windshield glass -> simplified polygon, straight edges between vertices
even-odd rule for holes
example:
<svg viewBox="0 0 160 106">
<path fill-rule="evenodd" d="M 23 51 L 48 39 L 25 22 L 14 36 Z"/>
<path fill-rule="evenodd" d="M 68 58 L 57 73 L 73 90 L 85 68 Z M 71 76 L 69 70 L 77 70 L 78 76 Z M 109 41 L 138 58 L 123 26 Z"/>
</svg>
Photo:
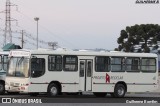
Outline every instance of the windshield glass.
<svg viewBox="0 0 160 106">
<path fill-rule="evenodd" d="M 5 55 L 3 57 L 3 70 L 6 71 L 7 71 L 8 67 L 8 57 L 9 56 Z"/>
<path fill-rule="evenodd" d="M 7 73 L 7 76 L 20 77 L 28 77 L 29 67 L 29 59 L 28 58 L 20 57 L 12 57 L 9 62 L 9 69 Z"/>
</svg>

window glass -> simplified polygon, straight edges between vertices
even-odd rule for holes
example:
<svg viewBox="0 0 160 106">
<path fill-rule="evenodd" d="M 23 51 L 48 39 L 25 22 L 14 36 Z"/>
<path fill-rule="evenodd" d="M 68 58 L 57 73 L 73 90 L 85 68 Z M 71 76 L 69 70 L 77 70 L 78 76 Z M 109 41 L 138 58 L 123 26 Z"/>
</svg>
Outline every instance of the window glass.
<svg viewBox="0 0 160 106">
<path fill-rule="evenodd" d="M 55 56 L 49 56 L 48 59 L 48 67 L 49 71 L 61 71 L 62 69 L 62 56 L 57 56 L 59 55 Z"/>
<path fill-rule="evenodd" d="M 141 70 L 144 72 L 155 72 L 156 70 L 156 59 L 152 58 L 142 58 L 141 63 Z"/>
<path fill-rule="evenodd" d="M 63 56 L 63 60 L 64 64 L 63 63 L 64 67 L 63 65 L 64 68 L 64 71 L 77 71 L 78 67 L 78 60 L 77 56 Z"/>
<path fill-rule="evenodd" d="M 3 68 L 6 72 L 8 68 L 8 56 L 5 55 L 3 58 Z"/>
<path fill-rule="evenodd" d="M 34 77 L 39 77 L 43 75 L 44 75 L 45 71 L 45 59 L 43 58 L 32 58 L 31 61 L 31 76 Z"/>
<path fill-rule="evenodd" d="M 98 72 L 108 72 L 110 69 L 109 64 L 110 66 L 110 58 L 108 57 L 99 56 L 94 59 L 96 59 L 95 62 L 95 71 Z"/>
<path fill-rule="evenodd" d="M 84 77 L 85 65 L 83 61 L 81 61 L 80 64 L 80 77 Z"/>
<path fill-rule="evenodd" d="M 12 57 L 10 60 L 9 64 L 9 68 L 7 74 L 8 76 L 19 77 L 28 77 L 29 67 L 29 59 L 28 58 L 20 57 Z"/>
<path fill-rule="evenodd" d="M 23 58 L 22 58 L 18 61 L 16 69 L 16 76 L 21 77 L 28 77 L 28 67 L 29 59 Z"/>
<path fill-rule="evenodd" d="M 140 69 L 140 59 L 138 58 L 137 58 L 130 57 L 126 58 L 126 70 L 129 71 L 139 71 Z"/>
<path fill-rule="evenodd" d="M 91 77 L 92 68 L 92 64 L 89 60 L 87 70 L 87 77 Z"/>
<path fill-rule="evenodd" d="M 111 71 L 114 71 L 112 72 L 116 71 L 117 73 L 117 71 L 121 72 L 125 71 L 125 58 L 119 57 L 112 57 L 111 60 Z"/>
</svg>

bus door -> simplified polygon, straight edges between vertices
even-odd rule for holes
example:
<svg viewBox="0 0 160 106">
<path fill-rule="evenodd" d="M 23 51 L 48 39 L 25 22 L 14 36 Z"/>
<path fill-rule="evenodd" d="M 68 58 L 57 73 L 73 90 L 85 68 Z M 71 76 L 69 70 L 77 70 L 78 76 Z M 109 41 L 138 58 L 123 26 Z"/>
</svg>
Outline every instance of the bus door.
<svg viewBox="0 0 160 106">
<path fill-rule="evenodd" d="M 79 72 L 80 80 L 80 82 L 79 80 L 80 84 L 80 91 L 92 91 L 92 73 L 93 67 L 92 69 L 93 65 L 93 60 L 80 60 L 79 64 L 80 68 L 79 66 L 80 69 L 79 70 L 80 74 Z"/>
</svg>

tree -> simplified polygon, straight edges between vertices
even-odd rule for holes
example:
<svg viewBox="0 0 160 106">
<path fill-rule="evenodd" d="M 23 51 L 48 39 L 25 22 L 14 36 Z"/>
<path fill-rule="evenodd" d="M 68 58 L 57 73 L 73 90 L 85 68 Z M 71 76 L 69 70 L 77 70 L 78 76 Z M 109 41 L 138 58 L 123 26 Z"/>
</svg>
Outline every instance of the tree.
<svg viewBox="0 0 160 106">
<path fill-rule="evenodd" d="M 117 43 L 119 44 L 118 48 L 115 48 L 115 50 L 123 51 L 128 52 L 150 52 L 151 49 L 155 50 L 158 49 L 157 41 L 160 41 L 160 26 L 157 24 L 141 24 L 141 25 L 127 26 L 125 30 L 121 30 L 120 35 L 121 36 L 117 39 Z M 138 48 L 135 46 L 139 46 Z"/>
</svg>

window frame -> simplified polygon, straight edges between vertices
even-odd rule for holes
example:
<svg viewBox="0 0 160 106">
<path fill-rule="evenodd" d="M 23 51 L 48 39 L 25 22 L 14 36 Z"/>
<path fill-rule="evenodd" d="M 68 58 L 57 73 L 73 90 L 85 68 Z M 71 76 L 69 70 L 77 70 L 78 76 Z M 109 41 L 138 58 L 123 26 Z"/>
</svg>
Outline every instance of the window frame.
<svg viewBox="0 0 160 106">
<path fill-rule="evenodd" d="M 55 72 L 61 72 L 63 68 L 63 59 L 62 55 L 52 55 L 48 55 L 48 71 Z M 49 67 L 50 64 L 52 64 L 54 63 L 50 62 L 52 63 L 49 62 L 49 57 L 51 56 L 55 56 L 55 64 L 54 62 L 55 66 L 55 70 L 51 70 Z M 57 56 L 60 56 L 61 58 L 61 66 L 60 70 L 57 70 Z M 60 64 L 59 62 L 58 64 Z"/>
<path fill-rule="evenodd" d="M 125 63 L 126 61 L 125 60 L 126 57 L 125 56 L 112 56 L 110 57 L 110 70 L 111 70 L 111 72 L 126 72 L 125 66 L 126 67 L 126 63 Z M 112 64 L 112 58 L 121 58 L 121 64 Z M 114 65 L 121 65 L 121 69 L 123 69 L 123 70 L 120 70 L 120 71 L 114 71 L 112 70 L 112 65 L 114 66 Z M 124 64 L 122 64 L 122 59 L 124 59 Z M 124 68 L 124 69 L 123 68 Z"/>
<path fill-rule="evenodd" d="M 141 60 L 140 64 L 141 63 L 140 67 L 141 66 L 140 68 L 142 73 L 156 73 L 157 67 L 156 69 L 157 63 L 156 59 L 157 60 L 156 58 L 148 57 L 142 57 Z M 142 66 L 149 66 L 147 65 L 142 65 L 142 59 L 154 59 L 155 61 L 155 65 L 148 65 L 151 66 L 155 66 L 155 70 L 151 70 L 147 71 L 149 70 L 146 71 L 142 70 Z"/>
<path fill-rule="evenodd" d="M 31 71 L 30 76 L 31 78 L 38 78 L 43 76 L 46 72 L 46 59 L 44 58 L 31 58 L 31 60 L 30 64 L 31 62 L 30 73 Z M 34 77 L 33 77 L 32 72 L 32 59 L 44 59 L 44 69 L 43 71 L 42 69 L 43 73 L 42 75 L 37 77 L 38 76 Z"/>
<path fill-rule="evenodd" d="M 139 57 L 126 57 L 125 60 L 125 71 L 128 72 L 140 72 L 141 70 L 141 58 Z M 139 69 L 137 71 L 135 70 L 127 70 L 127 65 L 132 66 L 132 64 L 127 64 L 127 60 L 128 58 L 131 59 L 136 58 L 134 59 L 139 59 L 139 64 L 138 65 Z M 135 65 L 134 64 L 134 66 L 135 66 Z"/>
<path fill-rule="evenodd" d="M 96 56 L 95 59 L 95 72 L 110 72 L 111 69 L 110 64 L 111 66 L 111 61 L 109 56 Z M 97 64 L 98 66 L 97 62 L 97 58 L 98 58 L 101 57 L 105 59 L 105 61 L 107 57 L 108 59 L 109 60 L 107 66 L 108 64 L 108 69 L 106 71 L 104 68 L 104 71 L 97 71 Z M 105 62 L 104 64 L 106 64 Z M 100 64 L 100 63 L 99 62 L 99 64 Z M 104 65 L 104 67 L 105 67 L 105 66 Z"/>
<path fill-rule="evenodd" d="M 76 55 L 64 55 L 63 58 L 63 71 L 68 72 L 77 72 L 78 70 L 78 56 Z M 76 60 L 75 63 L 67 63 L 67 65 L 75 65 L 75 70 L 67 70 L 65 69 L 66 61 L 66 57 L 70 57 L 68 56 L 75 57 Z"/>
</svg>

